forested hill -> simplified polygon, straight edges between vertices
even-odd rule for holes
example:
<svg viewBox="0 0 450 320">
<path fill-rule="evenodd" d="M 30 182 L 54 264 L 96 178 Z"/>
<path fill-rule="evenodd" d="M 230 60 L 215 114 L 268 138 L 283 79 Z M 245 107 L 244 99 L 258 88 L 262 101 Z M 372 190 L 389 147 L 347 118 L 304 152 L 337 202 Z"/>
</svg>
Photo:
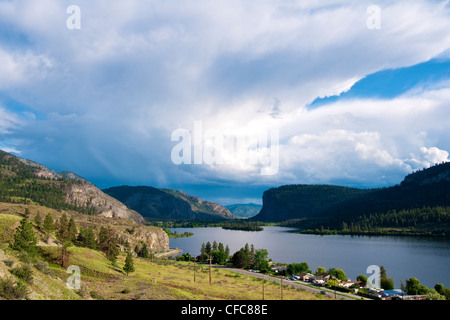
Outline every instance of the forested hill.
<svg viewBox="0 0 450 320">
<path fill-rule="evenodd" d="M 410 174 L 398 185 L 387 188 L 375 189 L 358 189 L 333 186 L 290 185 L 268 190 L 263 194 L 263 207 L 260 213 L 251 219 L 258 221 L 283 221 L 293 219 L 313 218 L 328 219 L 333 218 L 333 221 L 342 221 L 366 215 L 380 214 L 395 210 L 396 211 L 427 207 L 443 207 L 450 206 L 450 163 L 443 163 L 426 169 Z"/>
<path fill-rule="evenodd" d="M 287 185 L 276 188 L 269 189 L 263 193 L 263 206 L 259 214 L 250 219 L 257 221 L 282 221 L 292 219 L 318 216 L 340 204 L 348 200 L 357 198 L 369 192 L 369 190 L 328 185 Z"/>
<path fill-rule="evenodd" d="M 152 219 L 177 219 L 186 220 L 199 219 L 214 220 L 233 219 L 235 218 L 228 209 L 216 203 L 206 201 L 194 196 L 187 194 L 182 191 L 169 189 L 161 189 L 148 186 L 119 186 L 102 190 L 106 193 L 127 205 L 128 207 L 141 213 L 144 217 Z"/>
<path fill-rule="evenodd" d="M 18 157 L 0 150 L 0 202 L 23 204 L 35 204 L 55 209 L 64 209 L 73 210 L 85 214 L 96 215 L 98 214 L 110 217 L 130 218 L 139 223 L 145 222 L 144 218 L 138 213 L 129 209 L 123 204 L 104 193 L 91 183 L 83 178 L 73 173 L 65 171 L 60 173 L 53 171 L 38 163 Z"/>
</svg>

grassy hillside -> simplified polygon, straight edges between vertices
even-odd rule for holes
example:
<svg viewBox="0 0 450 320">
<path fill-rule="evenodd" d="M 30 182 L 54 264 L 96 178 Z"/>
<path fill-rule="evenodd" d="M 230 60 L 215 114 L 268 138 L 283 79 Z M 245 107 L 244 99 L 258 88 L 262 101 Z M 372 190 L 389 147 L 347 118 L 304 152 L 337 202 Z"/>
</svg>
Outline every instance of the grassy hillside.
<svg viewBox="0 0 450 320">
<path fill-rule="evenodd" d="M 108 260 L 103 252 L 83 247 L 72 246 L 68 248 L 69 258 L 66 265 L 77 265 L 81 271 L 81 289 L 70 289 L 66 286 L 66 282 L 71 274 L 60 263 L 61 247 L 53 243 L 38 242 L 39 252 L 36 257 L 31 257 L 25 253 L 12 250 L 9 245 L 14 236 L 14 232 L 21 219 L 21 208 L 16 205 L 0 204 L 0 299 L 5 298 L 2 294 L 2 288 L 25 288 L 22 298 L 41 300 L 85 300 L 98 299 L 102 300 L 147 299 L 179 300 L 184 299 L 222 299 L 255 300 L 261 298 L 261 281 L 249 276 L 245 276 L 221 269 L 214 269 L 212 273 L 212 285 L 209 284 L 209 267 L 189 262 L 180 262 L 168 260 L 133 258 L 135 271 L 128 276 L 122 271 L 125 261 L 125 255 L 122 251 L 114 265 Z M 286 287 L 283 291 L 283 299 L 298 299 L 309 300 L 326 298 L 308 292 Z M 266 282 L 265 287 L 265 299 L 279 299 L 280 289 L 279 284 Z M 25 268 L 31 276 L 26 280 L 14 274 L 15 270 Z M 35 234 L 41 234 L 35 224 L 34 228 Z"/>
</svg>

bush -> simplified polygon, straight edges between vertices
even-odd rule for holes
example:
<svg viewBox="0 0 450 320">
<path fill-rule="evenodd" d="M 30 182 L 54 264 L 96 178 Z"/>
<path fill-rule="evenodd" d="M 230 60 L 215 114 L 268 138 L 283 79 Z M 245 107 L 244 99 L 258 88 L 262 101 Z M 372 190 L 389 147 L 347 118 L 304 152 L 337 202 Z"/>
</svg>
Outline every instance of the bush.
<svg viewBox="0 0 450 320">
<path fill-rule="evenodd" d="M 91 290 L 90 295 L 93 299 L 100 300 L 104 300 L 104 297 L 96 291 L 92 291 Z"/>
<path fill-rule="evenodd" d="M 9 259 L 7 260 L 5 260 L 3 261 L 6 266 L 10 268 L 14 265 L 14 261 Z"/>
<path fill-rule="evenodd" d="M 9 271 L 21 281 L 32 285 L 33 277 L 31 268 L 27 265 L 22 265 L 24 266 L 14 268 Z"/>
<path fill-rule="evenodd" d="M 39 262 L 34 265 L 36 269 L 37 269 L 43 273 L 47 275 L 49 275 L 53 272 L 52 271 L 49 267 L 48 263 L 45 261 L 43 262 Z"/>
<path fill-rule="evenodd" d="M 0 297 L 6 300 L 15 300 L 28 299 L 28 290 L 25 285 L 21 284 L 20 283 L 16 285 L 12 279 L 8 277 L 9 278 L 0 278 Z"/>
</svg>

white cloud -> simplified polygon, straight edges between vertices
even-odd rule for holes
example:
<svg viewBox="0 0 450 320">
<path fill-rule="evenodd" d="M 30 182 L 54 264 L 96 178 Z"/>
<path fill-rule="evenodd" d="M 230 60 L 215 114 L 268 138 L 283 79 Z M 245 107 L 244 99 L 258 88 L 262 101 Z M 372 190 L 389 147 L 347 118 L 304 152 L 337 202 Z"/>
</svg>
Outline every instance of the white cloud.
<svg viewBox="0 0 450 320">
<path fill-rule="evenodd" d="M 449 161 L 448 156 L 449 156 L 449 152 L 440 149 L 436 147 L 429 147 L 431 148 L 422 147 L 420 150 L 425 161 L 420 162 L 425 166 L 423 167 L 428 167 L 435 164 L 443 162 L 447 162 Z"/>
<path fill-rule="evenodd" d="M 41 159 L 52 153 L 54 163 L 70 158 L 76 169 L 102 173 L 142 181 L 205 181 L 209 179 L 256 180 L 255 168 L 221 167 L 174 167 L 170 160 L 170 133 L 177 128 L 191 128 L 196 119 L 224 133 L 247 135 L 277 127 L 281 135 L 281 172 L 275 177 L 280 183 L 308 178 L 309 182 L 357 178 L 360 174 L 375 182 L 388 170 L 408 171 L 416 158 L 420 164 L 446 156 L 429 148 L 450 149 L 447 144 L 449 87 L 444 83 L 439 90 L 424 89 L 393 100 L 360 100 L 341 102 L 308 111 L 305 106 L 316 98 L 340 94 L 349 90 L 356 81 L 375 71 L 417 64 L 439 55 L 450 48 L 450 16 L 448 8 L 431 1 L 380 1 L 382 26 L 381 30 L 367 30 L 366 25 L 368 1 L 224 1 L 220 2 L 202 1 L 178 2 L 156 1 L 78 1 L 81 11 L 82 29 L 70 31 L 66 27 L 66 4 L 62 2 L 30 0 L 0 3 L 0 18 L 18 37 L 17 42 L 0 38 L 0 90 L 43 115 L 41 119 L 29 122 L 17 136 L 24 141 L 28 141 L 27 150 Z"/>
<path fill-rule="evenodd" d="M 10 134 L 14 128 L 16 128 L 24 122 L 20 120 L 19 117 L 11 112 L 0 106 L 0 134 L 4 135 L 6 134 Z"/>
</svg>

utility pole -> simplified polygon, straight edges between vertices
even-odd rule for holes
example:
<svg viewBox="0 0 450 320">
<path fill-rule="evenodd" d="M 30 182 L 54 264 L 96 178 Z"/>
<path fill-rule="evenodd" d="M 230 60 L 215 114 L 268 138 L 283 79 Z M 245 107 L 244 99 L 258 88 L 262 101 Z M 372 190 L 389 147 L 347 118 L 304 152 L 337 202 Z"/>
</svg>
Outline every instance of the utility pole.
<svg viewBox="0 0 450 320">
<path fill-rule="evenodd" d="M 281 278 L 280 286 L 281 296 L 281 300 L 283 300 L 283 279 Z"/>
<path fill-rule="evenodd" d="M 209 261 L 209 282 L 211 286 L 212 283 L 212 257 L 210 254 Z"/>
<path fill-rule="evenodd" d="M 264 290 L 265 288 L 264 289 L 265 280 L 263 275 L 262 282 L 262 300 L 264 300 L 265 296 L 264 298 L 265 294 Z"/>
<path fill-rule="evenodd" d="M 194 267 L 194 284 L 196 281 L 196 268 L 195 263 L 193 267 Z"/>
</svg>

